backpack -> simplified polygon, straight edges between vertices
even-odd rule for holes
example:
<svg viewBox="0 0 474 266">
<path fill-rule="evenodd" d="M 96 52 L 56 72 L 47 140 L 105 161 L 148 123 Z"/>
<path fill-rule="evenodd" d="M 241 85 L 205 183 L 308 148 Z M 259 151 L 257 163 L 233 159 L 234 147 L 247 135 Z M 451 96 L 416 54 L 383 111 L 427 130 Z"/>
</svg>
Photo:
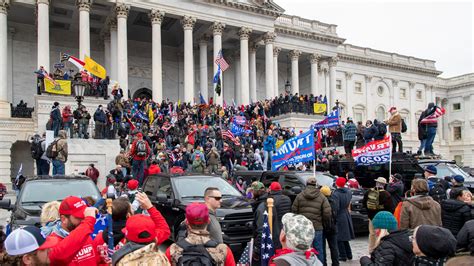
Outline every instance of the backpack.
<svg viewBox="0 0 474 266">
<path fill-rule="evenodd" d="M 384 191 L 377 189 L 373 188 L 369 190 L 367 200 L 367 209 L 370 210 L 381 210 L 385 207 L 384 206 L 379 204 L 379 201 L 380 191 Z"/>
<path fill-rule="evenodd" d="M 334 208 L 337 203 L 331 197 L 327 197 L 328 200 L 331 206 L 331 218 L 328 220 L 323 222 L 324 233 L 328 233 L 330 234 L 336 232 L 337 226 L 337 210 L 338 209 Z"/>
<path fill-rule="evenodd" d="M 381 136 L 385 136 L 387 132 L 387 127 L 385 123 L 380 123 L 378 126 L 379 135 Z"/>
<path fill-rule="evenodd" d="M 213 240 L 210 240 L 204 244 L 194 245 L 189 243 L 184 239 L 176 243 L 176 244 L 183 249 L 182 254 L 178 261 L 177 266 L 199 266 L 201 265 L 205 266 L 216 265 L 216 263 L 209 253 L 206 248 L 213 248 L 217 247 L 218 243 Z"/>
<path fill-rule="evenodd" d="M 138 140 L 136 144 L 136 155 L 141 157 L 145 157 L 147 155 L 147 151 L 146 144 L 144 140 Z"/>
<path fill-rule="evenodd" d="M 31 148 L 31 154 L 32 158 L 36 160 L 40 159 L 43 154 L 42 143 L 42 141 L 36 140 L 32 143 Z"/>
<path fill-rule="evenodd" d="M 46 150 L 46 155 L 48 158 L 55 159 L 59 154 L 58 147 L 57 149 L 57 144 L 58 140 L 56 140 L 49 144 Z"/>
<path fill-rule="evenodd" d="M 404 119 L 401 119 L 401 132 L 403 133 L 407 132 L 407 125 Z"/>
<path fill-rule="evenodd" d="M 436 201 L 439 203 L 441 203 L 441 201 L 447 199 L 447 195 L 444 187 L 442 183 L 439 180 L 435 182 L 431 181 L 428 182 L 430 188 L 429 192 L 429 196 L 430 196 Z"/>
</svg>

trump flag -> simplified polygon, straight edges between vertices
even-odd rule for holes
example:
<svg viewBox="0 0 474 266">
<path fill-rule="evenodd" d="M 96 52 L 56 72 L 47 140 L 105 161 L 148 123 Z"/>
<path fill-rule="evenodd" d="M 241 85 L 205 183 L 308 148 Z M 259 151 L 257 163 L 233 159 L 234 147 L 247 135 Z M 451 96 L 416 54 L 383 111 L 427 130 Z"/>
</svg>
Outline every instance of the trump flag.
<svg viewBox="0 0 474 266">
<path fill-rule="evenodd" d="M 312 128 L 304 133 L 290 139 L 285 142 L 277 151 L 272 157 L 272 170 L 275 171 L 284 165 L 295 164 L 308 161 L 314 160 L 315 156 L 314 143 L 314 129 Z"/>
<path fill-rule="evenodd" d="M 391 141 L 390 136 L 386 136 L 383 140 L 378 140 L 372 141 L 368 143 L 364 146 L 360 148 L 352 150 L 352 156 L 354 160 L 356 165 L 367 165 L 365 166 L 371 165 L 384 164 L 390 162 L 391 152 Z"/>
</svg>

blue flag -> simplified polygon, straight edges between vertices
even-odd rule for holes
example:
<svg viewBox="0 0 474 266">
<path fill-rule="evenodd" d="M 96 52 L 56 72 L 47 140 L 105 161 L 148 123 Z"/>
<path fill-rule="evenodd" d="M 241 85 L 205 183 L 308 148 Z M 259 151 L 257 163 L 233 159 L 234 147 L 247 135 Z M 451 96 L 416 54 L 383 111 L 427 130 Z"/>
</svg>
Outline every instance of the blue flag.
<svg viewBox="0 0 474 266">
<path fill-rule="evenodd" d="M 108 225 L 108 221 L 106 215 L 101 214 L 97 214 L 96 217 L 96 223 L 95 223 L 92 235 L 93 240 L 96 236 L 100 234 L 106 229 Z"/>
<path fill-rule="evenodd" d="M 263 229 L 261 237 L 261 265 L 263 266 L 267 266 L 271 257 L 274 255 L 274 244 L 272 239 L 272 235 L 270 231 L 270 228 L 268 220 L 268 215 L 267 211 L 264 212 L 263 223 Z"/>
<path fill-rule="evenodd" d="M 339 125 L 339 113 L 338 109 L 337 109 L 328 114 L 328 115 L 325 119 L 319 122 L 314 125 L 314 128 L 318 129 L 323 128 L 327 128 L 334 127 Z"/>
<path fill-rule="evenodd" d="M 242 127 L 241 127 L 235 123 L 232 123 L 231 128 L 231 132 L 232 132 L 234 136 L 239 136 L 244 134 L 245 133 L 245 129 Z"/>
<path fill-rule="evenodd" d="M 314 141 L 314 129 L 312 128 L 306 132 L 301 134 L 286 141 L 277 151 L 272 157 L 272 170 L 275 171 L 281 167 L 285 165 L 295 164 L 308 161 L 314 160 L 315 156 Z"/>
<path fill-rule="evenodd" d="M 218 83 L 220 75 L 220 65 L 218 65 L 218 69 L 214 76 L 213 81 L 214 85 L 216 83 Z"/>
<path fill-rule="evenodd" d="M 207 104 L 202 94 L 200 92 L 200 104 Z"/>
</svg>

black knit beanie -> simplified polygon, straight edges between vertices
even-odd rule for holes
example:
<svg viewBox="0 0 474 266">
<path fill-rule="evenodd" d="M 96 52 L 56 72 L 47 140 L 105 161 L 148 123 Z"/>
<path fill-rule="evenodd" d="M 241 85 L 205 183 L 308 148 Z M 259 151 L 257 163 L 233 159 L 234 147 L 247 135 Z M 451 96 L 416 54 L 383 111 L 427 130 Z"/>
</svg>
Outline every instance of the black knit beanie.
<svg viewBox="0 0 474 266">
<path fill-rule="evenodd" d="M 429 225 L 423 225 L 417 228 L 416 235 L 416 242 L 421 252 L 423 253 L 428 257 L 436 259 L 442 258 L 454 255 L 456 248 L 457 241 L 456 239 L 449 230 L 441 227 Z"/>
</svg>

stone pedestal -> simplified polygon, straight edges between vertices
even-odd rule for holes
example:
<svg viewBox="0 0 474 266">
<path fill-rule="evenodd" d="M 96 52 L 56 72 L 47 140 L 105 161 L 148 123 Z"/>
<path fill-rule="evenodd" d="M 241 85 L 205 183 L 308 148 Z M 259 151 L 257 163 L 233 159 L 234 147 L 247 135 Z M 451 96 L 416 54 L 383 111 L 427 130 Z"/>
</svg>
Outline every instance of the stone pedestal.
<svg viewBox="0 0 474 266">
<path fill-rule="evenodd" d="M 0 100 L 0 118 L 10 118 L 11 114 L 11 108 L 10 103 L 6 102 L 1 102 Z"/>
</svg>

